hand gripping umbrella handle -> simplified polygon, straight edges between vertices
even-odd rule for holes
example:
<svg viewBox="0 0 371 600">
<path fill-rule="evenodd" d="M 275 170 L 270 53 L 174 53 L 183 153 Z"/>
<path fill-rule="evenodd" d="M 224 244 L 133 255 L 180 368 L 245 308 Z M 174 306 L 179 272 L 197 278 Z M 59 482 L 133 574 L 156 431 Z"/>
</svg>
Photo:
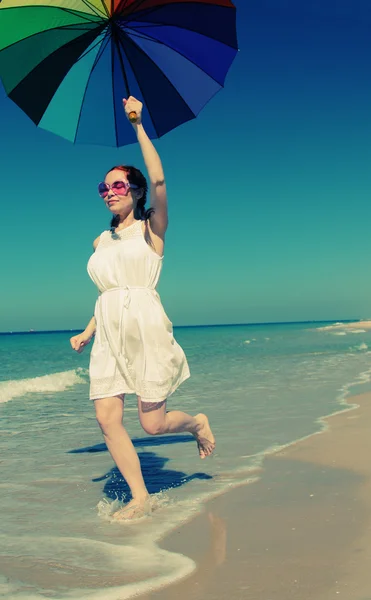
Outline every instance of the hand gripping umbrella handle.
<svg viewBox="0 0 371 600">
<path fill-rule="evenodd" d="M 135 111 L 131 111 L 129 114 L 129 119 L 131 123 L 136 123 L 138 118 L 137 113 Z"/>
</svg>

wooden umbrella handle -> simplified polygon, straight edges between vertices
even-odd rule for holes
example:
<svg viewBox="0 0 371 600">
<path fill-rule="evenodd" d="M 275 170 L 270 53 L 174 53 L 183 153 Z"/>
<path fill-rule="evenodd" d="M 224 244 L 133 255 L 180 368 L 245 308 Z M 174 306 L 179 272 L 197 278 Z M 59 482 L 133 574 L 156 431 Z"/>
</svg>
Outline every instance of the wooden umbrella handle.
<svg viewBox="0 0 371 600">
<path fill-rule="evenodd" d="M 136 123 L 138 118 L 137 113 L 135 111 L 131 111 L 129 114 L 129 119 L 131 123 Z"/>
</svg>

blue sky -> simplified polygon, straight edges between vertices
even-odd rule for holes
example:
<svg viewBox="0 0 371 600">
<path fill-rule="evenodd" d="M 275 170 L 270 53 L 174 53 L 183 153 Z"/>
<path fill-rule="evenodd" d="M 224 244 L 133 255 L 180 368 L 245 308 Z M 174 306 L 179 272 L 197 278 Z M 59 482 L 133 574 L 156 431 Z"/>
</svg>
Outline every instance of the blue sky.
<svg viewBox="0 0 371 600">
<path fill-rule="evenodd" d="M 240 51 L 228 76 L 226 86 L 197 118 L 155 142 L 164 164 L 169 189 L 170 219 L 163 273 L 159 289 L 166 310 L 175 325 L 310 320 L 371 317 L 371 213 L 370 202 L 371 178 L 371 9 L 365 1 L 325 0 L 308 2 L 287 0 L 277 8 L 277 0 L 236 0 Z M 85 271 L 94 238 L 109 225 L 109 214 L 96 192 L 96 184 L 113 164 L 124 162 L 143 166 L 139 150 L 135 145 L 118 149 L 77 146 L 35 127 L 2 92 L 0 96 L 0 138 L 2 187 L 0 209 L 1 297 L 0 330 L 59 329 L 84 327 L 93 312 L 96 292 Z"/>
</svg>

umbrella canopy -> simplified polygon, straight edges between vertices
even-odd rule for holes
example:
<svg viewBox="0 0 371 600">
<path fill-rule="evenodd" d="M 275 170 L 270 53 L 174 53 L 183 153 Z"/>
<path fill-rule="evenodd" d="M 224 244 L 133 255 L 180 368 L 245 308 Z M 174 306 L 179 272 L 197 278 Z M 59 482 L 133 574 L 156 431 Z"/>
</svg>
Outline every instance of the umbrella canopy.
<svg viewBox="0 0 371 600">
<path fill-rule="evenodd" d="M 227 73 L 237 51 L 236 26 L 236 9 L 230 0 L 3 0 L 0 4 L 0 74 L 6 93 L 38 126 L 74 142 L 119 146 L 134 142 L 136 138 L 122 108 L 122 98 L 133 95 L 144 102 L 143 121 L 150 137 L 159 137 L 181 124 L 195 117 L 212 97 L 223 87 Z"/>
</svg>

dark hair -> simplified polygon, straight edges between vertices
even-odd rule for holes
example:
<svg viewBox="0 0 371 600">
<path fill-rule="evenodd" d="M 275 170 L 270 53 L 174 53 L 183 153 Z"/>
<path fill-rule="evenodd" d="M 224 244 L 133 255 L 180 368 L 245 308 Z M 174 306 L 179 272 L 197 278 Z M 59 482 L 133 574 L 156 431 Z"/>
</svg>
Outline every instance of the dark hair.
<svg viewBox="0 0 371 600">
<path fill-rule="evenodd" d="M 154 210 L 153 208 L 146 209 L 145 206 L 147 197 L 148 187 L 147 180 L 140 170 L 132 166 L 119 165 L 111 168 L 107 173 L 107 174 L 115 170 L 120 170 L 126 173 L 127 177 L 129 183 L 138 186 L 138 188 L 142 193 L 141 197 L 137 199 L 136 205 L 134 211 L 134 218 L 137 220 L 142 220 L 147 221 Z M 119 215 L 115 215 L 112 219 L 110 225 L 112 234 L 119 223 Z"/>
</svg>

